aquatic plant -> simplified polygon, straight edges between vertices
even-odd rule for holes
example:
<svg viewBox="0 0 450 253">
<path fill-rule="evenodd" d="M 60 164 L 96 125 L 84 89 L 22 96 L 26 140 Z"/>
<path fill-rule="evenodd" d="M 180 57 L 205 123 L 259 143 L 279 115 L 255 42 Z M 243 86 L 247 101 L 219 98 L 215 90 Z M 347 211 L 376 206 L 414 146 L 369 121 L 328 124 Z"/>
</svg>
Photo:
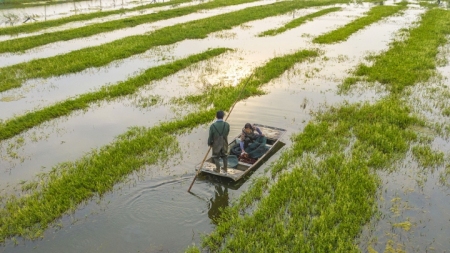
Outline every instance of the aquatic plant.
<svg viewBox="0 0 450 253">
<path fill-rule="evenodd" d="M 330 2 L 318 2 L 285 1 L 267 5 L 248 8 L 230 13 L 193 21 L 164 28 L 147 35 L 140 35 L 132 36 L 99 46 L 82 49 L 65 54 L 47 58 L 34 60 L 28 62 L 6 67 L 0 69 L 0 92 L 13 88 L 20 87 L 22 82 L 27 79 L 34 78 L 44 78 L 82 71 L 83 70 L 92 67 L 99 67 L 116 60 L 123 59 L 136 54 L 142 53 L 155 46 L 172 44 L 187 39 L 199 39 L 204 38 L 210 33 L 231 28 L 246 22 L 284 13 L 296 8 L 325 5 Z"/>
<path fill-rule="evenodd" d="M 384 18 L 392 15 L 398 12 L 407 8 L 407 2 L 402 2 L 395 6 L 378 6 L 374 7 L 368 12 L 366 16 L 357 19 L 349 23 L 342 27 L 325 34 L 317 37 L 313 39 L 313 42 L 318 43 L 333 43 L 343 41 L 349 38 L 351 35 L 367 26 L 368 26 Z"/>
<path fill-rule="evenodd" d="M 284 25 L 284 26 L 277 29 L 273 29 L 265 31 L 257 35 L 260 37 L 267 36 L 273 36 L 284 32 L 290 29 L 291 29 L 295 28 L 308 21 L 310 21 L 316 17 L 319 17 L 327 14 L 333 12 L 341 10 L 343 8 L 337 7 L 331 7 L 333 8 L 329 8 L 322 10 L 318 11 L 314 13 L 303 16 L 293 20 Z"/>
<path fill-rule="evenodd" d="M 27 113 L 21 116 L 17 116 L 4 122 L 0 126 L 0 141 L 10 138 L 42 123 L 59 117 L 66 116 L 74 111 L 88 108 L 92 103 L 104 100 L 109 100 L 134 93 L 139 88 L 150 83 L 152 81 L 158 80 L 173 74 L 193 64 L 216 56 L 231 49 L 218 48 L 205 51 L 205 52 L 198 54 L 163 65 L 147 69 L 141 74 L 121 82 L 117 84 L 103 87 L 99 90 L 94 92 L 85 93 L 75 98 L 65 100 L 39 110 Z"/>
</svg>

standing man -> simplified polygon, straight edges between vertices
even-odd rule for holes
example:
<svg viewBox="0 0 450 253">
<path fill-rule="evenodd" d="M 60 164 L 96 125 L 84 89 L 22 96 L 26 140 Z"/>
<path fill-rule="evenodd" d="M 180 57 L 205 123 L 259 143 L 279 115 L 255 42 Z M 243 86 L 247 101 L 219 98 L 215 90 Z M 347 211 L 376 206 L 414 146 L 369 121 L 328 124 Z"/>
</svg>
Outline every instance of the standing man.
<svg viewBox="0 0 450 253">
<path fill-rule="evenodd" d="M 214 171 L 220 173 L 220 157 L 223 161 L 223 169 L 225 174 L 227 172 L 228 140 L 228 136 L 230 129 L 230 125 L 223 120 L 224 112 L 221 110 L 216 112 L 216 116 L 217 120 L 211 125 L 209 131 L 208 144 L 212 149 L 212 153 L 213 161 L 215 162 L 216 168 Z"/>
</svg>

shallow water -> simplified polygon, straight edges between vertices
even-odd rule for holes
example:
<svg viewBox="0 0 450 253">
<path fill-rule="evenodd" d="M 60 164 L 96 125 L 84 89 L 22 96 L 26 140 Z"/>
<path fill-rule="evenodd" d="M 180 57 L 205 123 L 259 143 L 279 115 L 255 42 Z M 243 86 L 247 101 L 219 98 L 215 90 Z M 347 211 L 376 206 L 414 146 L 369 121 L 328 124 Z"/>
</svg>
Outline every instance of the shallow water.
<svg viewBox="0 0 450 253">
<path fill-rule="evenodd" d="M 344 5 L 344 10 L 317 18 L 301 26 L 274 37 L 255 37 L 258 33 L 278 26 L 292 19 L 292 14 L 250 22 L 230 30 L 212 34 L 204 40 L 187 40 L 158 51 L 163 53 L 150 52 L 115 63 L 107 67 L 63 77 L 46 80 L 47 84 L 36 85 L 36 90 L 20 89 L 25 98 L 16 101 L 0 103 L 1 118 L 51 104 L 77 94 L 119 81 L 140 70 L 162 62 L 161 58 L 176 59 L 214 47 L 230 47 L 236 50 L 178 73 L 141 89 L 136 95 L 95 105 L 84 112 L 77 112 L 69 117 L 51 121 L 10 140 L 1 142 L 0 187 L 5 192 L 14 192 L 14 186 L 22 180 L 29 180 L 41 171 L 46 171 L 59 162 L 75 160 L 90 150 L 103 146 L 131 126 L 150 126 L 176 118 L 179 113 L 183 114 L 190 110 L 169 104 L 170 98 L 199 93 L 207 86 L 222 83 L 233 85 L 247 76 L 252 69 L 277 56 L 303 49 L 321 48 L 322 54 L 314 61 L 298 64 L 280 78 L 272 81 L 264 87 L 266 95 L 247 99 L 237 104 L 228 120 L 231 125 L 230 137 L 237 135 L 244 123 L 251 122 L 285 128 L 288 132 L 281 140 L 287 144 L 281 150 L 289 148 L 291 135 L 302 131 L 312 118 L 310 114 L 344 102 L 375 101 L 386 94 L 369 88 L 345 96 L 336 94 L 338 86 L 351 70 L 367 56 L 386 50 L 400 28 L 410 27 L 423 11 L 416 7 L 409 8 L 404 15 L 391 17 L 354 34 L 345 42 L 324 46 L 311 43 L 314 37 L 337 28 L 360 16 L 369 9 L 369 5 Z M 212 177 L 200 177 L 193 186 L 192 195 L 186 192 L 193 178 L 195 165 L 202 160 L 207 150 L 206 142 L 208 126 L 204 125 L 178 138 L 182 152 L 164 167 L 152 166 L 129 177 L 129 181 L 116 185 L 115 190 L 100 199 L 95 198 L 75 212 L 58 220 L 56 228 L 47 230 L 43 239 L 32 242 L 19 240 L 16 247 L 10 240 L 1 252 L 181 252 L 190 244 L 199 242 L 200 235 L 214 229 L 213 218 L 220 214 L 219 208 L 232 202 L 247 188 L 253 178 L 261 174 L 281 153 L 276 154 L 250 176 L 237 183 Z M 430 227 L 430 231 L 421 230 L 425 242 L 434 241 L 448 247 L 447 239 L 435 233 L 433 229 L 447 229 L 445 218 L 431 219 L 436 213 L 446 211 L 447 205 L 434 200 L 447 200 L 446 189 L 432 185 L 435 175 L 431 175 L 423 188 L 426 195 L 400 194 L 398 188 L 414 185 L 414 177 L 408 177 L 408 166 L 404 166 L 395 174 L 380 175 L 386 184 L 385 202 L 379 204 L 387 210 L 391 207 L 390 201 L 396 193 L 403 200 L 411 202 L 421 210 L 415 213 L 408 212 L 408 217 L 413 217 Z M 374 225 L 380 239 L 380 244 L 374 246 L 377 250 L 384 249 L 386 239 L 380 235 L 390 231 L 388 214 L 382 221 Z M 164 103 L 143 109 L 139 100 L 159 95 Z M 6 149 L 12 145 L 23 160 L 11 158 Z M 298 10 L 295 15 L 305 15 L 320 9 Z M 96 80 L 83 86 L 76 85 L 91 79 Z M 446 139 L 435 143 L 441 143 L 448 150 Z M 69 82 L 73 82 L 70 90 L 63 85 Z"/>
</svg>

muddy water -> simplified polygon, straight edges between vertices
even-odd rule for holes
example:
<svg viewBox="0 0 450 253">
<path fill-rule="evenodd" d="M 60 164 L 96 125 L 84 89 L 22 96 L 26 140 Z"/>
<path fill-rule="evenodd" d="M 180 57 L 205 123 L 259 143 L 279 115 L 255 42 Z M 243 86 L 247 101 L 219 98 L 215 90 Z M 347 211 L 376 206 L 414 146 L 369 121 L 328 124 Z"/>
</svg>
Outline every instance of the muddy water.
<svg viewBox="0 0 450 253">
<path fill-rule="evenodd" d="M 282 150 L 290 146 L 289 136 L 302 130 L 311 119 L 310 112 L 316 112 L 346 100 L 352 102 L 377 100 L 385 94 L 369 89 L 344 96 L 336 95 L 337 86 L 347 74 L 351 70 L 369 54 L 385 51 L 398 30 L 412 25 L 423 11 L 413 6 L 400 17 L 392 17 L 355 34 L 346 42 L 325 46 L 311 44 L 312 38 L 346 24 L 368 10 L 368 5 L 348 5 L 342 11 L 321 17 L 273 38 L 259 38 L 254 36 L 265 30 L 275 28 L 293 18 L 292 14 L 251 22 L 231 30 L 212 34 L 204 40 L 183 41 L 168 49 L 164 54 L 176 58 L 202 51 L 209 47 L 227 46 L 237 50 L 154 83 L 143 89 L 135 96 L 96 105 L 84 112 L 78 112 L 67 118 L 55 120 L 2 143 L 2 155 L 0 183 L 5 192 L 14 192 L 14 186 L 21 180 L 28 180 L 41 171 L 47 171 L 58 162 L 75 160 L 90 150 L 111 142 L 114 136 L 124 132 L 130 126 L 151 126 L 177 117 L 177 112 L 186 113 L 186 108 L 173 107 L 168 103 L 170 98 L 201 92 L 204 87 L 222 82 L 232 85 L 246 76 L 253 69 L 273 57 L 302 49 L 321 48 L 324 55 L 314 61 L 297 65 L 281 77 L 265 86 L 266 95 L 248 99 L 237 104 L 229 120 L 232 127 L 230 135 L 235 137 L 246 122 L 257 122 L 284 128 L 288 131 L 282 140 L 287 144 Z M 95 198 L 75 212 L 57 221 L 57 227 L 47 230 L 43 239 L 32 242 L 19 240 L 16 247 L 10 241 L 0 252 L 180 252 L 192 243 L 198 243 L 201 234 L 210 232 L 214 227 L 213 218 L 220 214 L 220 207 L 228 205 L 246 189 L 253 178 L 263 173 L 269 163 L 277 159 L 280 153 L 276 154 L 252 175 L 236 184 L 212 177 L 202 177 L 196 181 L 191 194 L 185 193 L 193 177 L 193 168 L 203 157 L 206 151 L 207 126 L 201 126 L 178 139 L 183 153 L 164 166 L 152 166 L 130 177 L 126 183 L 117 185 L 115 190 L 100 199 Z M 165 103 L 152 107 L 142 107 L 139 101 L 153 95 L 161 96 Z M 383 176 L 391 190 L 389 183 L 407 185 L 415 178 L 406 178 L 399 172 L 397 177 Z M 430 195 L 444 202 L 448 199 L 444 190 L 431 184 L 426 188 Z M 427 206 L 417 202 L 418 206 L 427 210 L 444 210 L 446 204 L 429 201 Z M 428 241 L 436 240 L 439 245 L 449 246 L 442 236 L 430 233 L 426 236 Z M 124 66 L 136 66 L 139 56 L 119 63 L 115 73 Z M 49 92 L 44 98 L 55 101 L 71 94 L 60 95 L 56 92 Z M 17 154 L 25 160 L 11 158 L 7 151 L 9 147 L 15 145 Z M 375 229 L 381 233 L 389 231 L 387 219 Z M 85 72 L 71 78 L 90 78 L 97 73 Z M 34 96 L 28 96 L 23 100 L 33 104 Z M 433 221 L 442 222 L 441 228 L 448 229 L 442 218 Z M 380 253 L 385 245 L 381 243 L 375 247 Z M 301 10 L 297 15 L 305 15 L 312 10 Z M 61 81 L 54 90 L 63 90 Z M 388 206 L 390 199 L 386 201 L 379 204 Z M 431 228 L 436 228 L 434 223 L 426 223 Z"/>
</svg>

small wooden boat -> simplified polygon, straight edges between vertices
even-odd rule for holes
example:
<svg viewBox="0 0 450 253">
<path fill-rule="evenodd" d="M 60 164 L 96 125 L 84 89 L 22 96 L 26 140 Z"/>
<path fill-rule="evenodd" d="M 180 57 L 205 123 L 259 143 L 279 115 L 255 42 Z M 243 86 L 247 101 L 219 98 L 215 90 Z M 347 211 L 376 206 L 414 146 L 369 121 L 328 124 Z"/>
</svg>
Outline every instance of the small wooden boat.
<svg viewBox="0 0 450 253">
<path fill-rule="evenodd" d="M 238 163 L 234 168 L 228 168 L 227 173 L 221 172 L 215 172 L 214 170 L 216 167 L 213 161 L 212 157 L 206 160 L 203 165 L 201 171 L 223 177 L 231 178 L 235 181 L 237 181 L 243 177 L 249 172 L 253 169 L 258 167 L 262 164 L 272 155 L 276 152 L 275 145 L 282 142 L 279 141 L 284 134 L 285 134 L 286 130 L 284 129 L 258 124 L 252 124 L 255 126 L 259 127 L 262 132 L 267 140 L 266 147 L 267 145 L 268 149 L 264 155 L 257 159 L 255 163 L 251 164 L 240 161 Z M 240 133 L 234 140 L 230 142 L 229 147 L 229 152 L 238 142 L 236 141 L 240 138 Z M 201 164 L 196 165 L 196 170 L 198 170 Z"/>
</svg>

